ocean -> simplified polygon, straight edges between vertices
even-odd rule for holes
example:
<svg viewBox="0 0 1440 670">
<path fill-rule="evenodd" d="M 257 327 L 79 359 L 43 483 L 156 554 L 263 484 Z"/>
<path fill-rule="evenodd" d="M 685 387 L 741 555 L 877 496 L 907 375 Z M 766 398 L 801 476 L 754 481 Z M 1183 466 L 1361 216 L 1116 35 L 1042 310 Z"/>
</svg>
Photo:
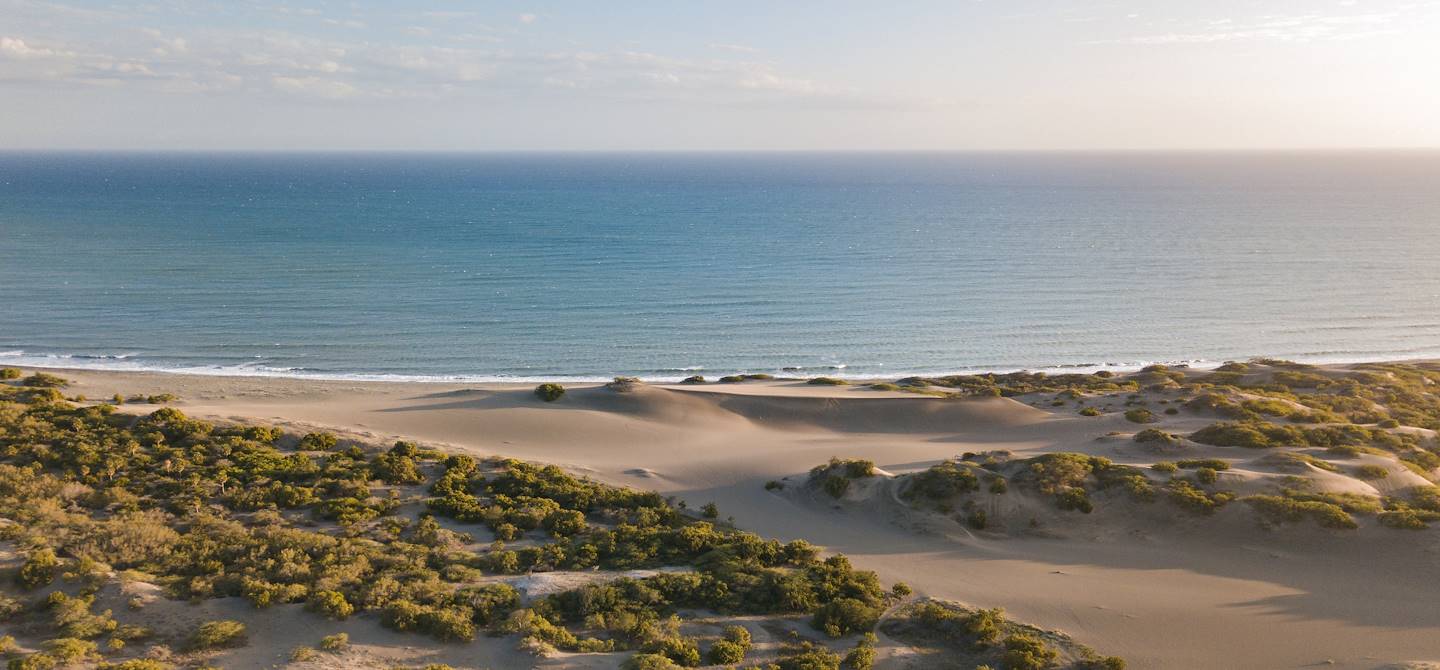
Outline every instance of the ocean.
<svg viewBox="0 0 1440 670">
<path fill-rule="evenodd" d="M 371 379 L 578 380 L 630 375 L 653 379 L 746 372 L 867 378 L 984 370 L 1133 368 L 1153 362 L 1208 364 L 1263 355 L 1318 362 L 1440 357 L 1440 152 L 1297 153 L 973 154 L 962 153 L 336 154 L 0 153 L 0 364 Z"/>
</svg>

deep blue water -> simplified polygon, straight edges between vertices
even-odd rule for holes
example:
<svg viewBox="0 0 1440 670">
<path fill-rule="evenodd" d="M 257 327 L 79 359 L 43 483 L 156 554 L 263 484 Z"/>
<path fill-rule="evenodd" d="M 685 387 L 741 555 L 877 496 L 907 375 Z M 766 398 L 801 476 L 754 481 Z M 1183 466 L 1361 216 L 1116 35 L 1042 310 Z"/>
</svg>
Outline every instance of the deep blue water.
<svg viewBox="0 0 1440 670">
<path fill-rule="evenodd" d="M 0 363 L 287 374 L 496 378 L 717 375 L 740 370 L 885 377 L 920 372 L 1218 361 L 1264 355 L 1314 361 L 1440 356 L 1440 153 L 1306 154 L 615 154 L 375 155 L 0 154 Z"/>
</svg>

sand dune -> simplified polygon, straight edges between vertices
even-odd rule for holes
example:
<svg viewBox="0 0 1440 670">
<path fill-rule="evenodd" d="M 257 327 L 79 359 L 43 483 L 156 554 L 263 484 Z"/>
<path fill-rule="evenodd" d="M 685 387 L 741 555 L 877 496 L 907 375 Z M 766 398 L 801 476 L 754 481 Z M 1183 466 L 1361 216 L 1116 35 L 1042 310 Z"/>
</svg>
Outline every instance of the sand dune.
<svg viewBox="0 0 1440 670">
<path fill-rule="evenodd" d="M 574 387 L 557 403 L 541 403 L 526 386 L 368 383 L 65 371 L 89 397 L 170 391 L 182 396 L 178 407 L 198 417 L 276 421 L 300 430 L 320 426 L 371 442 L 406 437 L 463 450 L 556 463 L 612 483 L 659 490 L 697 505 L 712 501 L 744 528 L 780 538 L 804 538 L 849 555 L 856 564 L 912 585 L 921 594 L 983 606 L 1003 606 L 1017 619 L 1067 632 L 1083 643 L 1126 658 L 1134 668 L 1266 668 L 1311 667 L 1373 668 L 1440 660 L 1440 583 L 1435 580 L 1440 534 L 1370 529 L 1348 535 L 1305 525 L 1264 529 L 1246 507 L 1235 503 L 1213 517 L 1199 518 L 1149 509 L 1045 524 L 1049 532 L 1015 536 L 972 532 L 917 515 L 896 498 L 885 477 L 839 501 L 806 493 L 801 485 L 809 468 L 834 456 L 872 459 L 887 475 L 914 472 L 965 452 L 1004 450 L 1020 455 L 1073 450 L 1139 466 L 1175 458 L 1130 440 L 1137 427 L 1114 414 L 1091 418 L 1002 398 L 951 400 L 857 388 L 770 382 L 700 386 L 643 386 L 623 392 L 596 385 Z M 1366 454 L 1335 471 L 1301 472 L 1328 491 L 1388 494 L 1426 481 L 1389 458 Z M 1188 458 L 1220 457 L 1236 461 L 1223 476 L 1242 494 L 1281 473 L 1252 451 L 1187 443 L 1177 448 Z M 1187 414 L 1165 419 L 1164 429 L 1188 433 L 1214 420 Z M 1382 480 L 1361 481 L 1344 469 L 1364 464 L 1385 466 L 1391 473 Z M 788 478 L 785 491 L 766 491 L 764 482 Z"/>
</svg>

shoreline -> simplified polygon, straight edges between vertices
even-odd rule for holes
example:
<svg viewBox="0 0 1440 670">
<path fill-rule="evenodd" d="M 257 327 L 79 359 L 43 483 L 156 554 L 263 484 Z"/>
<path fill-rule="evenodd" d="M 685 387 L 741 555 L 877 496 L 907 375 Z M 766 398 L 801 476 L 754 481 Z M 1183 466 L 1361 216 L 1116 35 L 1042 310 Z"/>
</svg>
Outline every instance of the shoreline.
<svg viewBox="0 0 1440 670">
<path fill-rule="evenodd" d="M 56 372 L 98 372 L 120 374 L 152 374 L 168 376 L 400 384 L 507 384 L 520 385 L 553 382 L 573 384 L 604 384 L 620 376 L 633 377 L 649 384 L 675 384 L 692 375 L 705 376 L 707 384 L 723 376 L 758 373 L 771 375 L 779 381 L 803 381 L 817 377 L 830 377 L 854 383 L 886 382 L 909 377 L 940 377 L 962 375 L 1037 373 L 1050 375 L 1067 374 L 1090 374 L 1103 371 L 1118 374 L 1133 373 L 1152 365 L 1200 371 L 1212 370 L 1228 362 L 1271 358 L 1318 366 L 1340 366 L 1383 363 L 1413 363 L 1440 359 L 1440 351 L 1399 357 L 1387 355 L 1363 356 L 1250 356 L 1221 360 L 1199 359 L 1177 359 L 1098 363 L 1067 363 L 1039 366 L 994 366 L 964 367 L 941 371 L 921 371 L 909 370 L 886 373 L 846 374 L 847 365 L 743 369 L 708 369 L 702 366 L 675 369 L 665 374 L 578 374 L 528 375 L 355 373 L 270 369 L 240 365 L 193 367 L 129 364 L 130 356 L 32 355 L 12 351 L 0 353 L 0 366 Z M 106 365 L 89 361 L 112 361 Z"/>
</svg>

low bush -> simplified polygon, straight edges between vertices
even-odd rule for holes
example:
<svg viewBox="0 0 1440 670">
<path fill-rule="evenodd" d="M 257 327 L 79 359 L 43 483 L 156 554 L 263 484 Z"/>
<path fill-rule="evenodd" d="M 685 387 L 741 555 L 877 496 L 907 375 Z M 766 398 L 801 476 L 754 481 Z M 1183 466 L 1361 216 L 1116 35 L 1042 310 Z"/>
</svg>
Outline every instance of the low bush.
<svg viewBox="0 0 1440 670">
<path fill-rule="evenodd" d="M 957 495 L 973 492 L 979 488 L 979 480 L 971 469 L 956 462 L 947 460 L 919 473 L 909 476 L 907 485 L 902 494 L 904 498 L 911 500 L 921 497 L 935 501 L 944 500 Z"/>
<path fill-rule="evenodd" d="M 1176 464 L 1179 468 L 1186 469 L 1195 469 L 1206 468 L 1218 471 L 1224 471 L 1230 469 L 1230 463 L 1222 459 L 1208 458 L 1206 459 L 1186 459 L 1178 461 Z"/>
<path fill-rule="evenodd" d="M 199 626 L 189 639 L 188 648 L 195 650 L 203 650 L 244 646 L 246 642 L 247 630 L 243 623 L 231 620 L 218 620 L 203 623 Z"/>
<path fill-rule="evenodd" d="M 1354 529 L 1359 527 L 1353 517 L 1338 505 L 1318 500 L 1299 500 L 1291 497 L 1268 495 L 1247 496 L 1244 501 L 1252 506 L 1265 517 L 1275 522 L 1299 522 L 1309 517 L 1322 527 L 1336 529 Z"/>
<path fill-rule="evenodd" d="M 20 369 L 10 368 L 0 369 L 0 380 L 10 380 L 19 379 L 23 374 Z"/>
<path fill-rule="evenodd" d="M 335 449 L 338 444 L 338 438 L 333 434 L 326 432 L 313 432 L 307 434 L 302 437 L 298 445 L 299 450 L 312 451 L 331 451 Z"/>
<path fill-rule="evenodd" d="M 1203 490 L 1182 479 L 1172 479 L 1165 487 L 1165 491 L 1172 502 L 1191 512 L 1204 515 L 1212 514 L 1235 498 L 1233 493 L 1224 491 L 1208 494 Z"/>
<path fill-rule="evenodd" d="M 1355 476 L 1361 479 L 1370 480 L 1386 479 L 1390 474 L 1388 469 L 1382 466 L 1370 464 L 1357 466 L 1354 471 Z"/>
<path fill-rule="evenodd" d="M 566 390 L 562 385 L 554 383 L 543 383 L 536 386 L 533 393 L 544 402 L 553 402 L 558 400 L 565 394 Z"/>
<path fill-rule="evenodd" d="M 1254 413 L 1279 417 L 1288 417 L 1297 412 L 1295 408 L 1286 402 L 1276 399 L 1267 398 L 1263 399 L 1252 399 L 1246 400 L 1241 403 L 1242 408 Z"/>
<path fill-rule="evenodd" d="M 29 552 L 25 561 L 21 566 L 15 576 L 16 583 L 25 589 L 33 589 L 50 584 L 53 580 L 60 565 L 60 562 L 54 551 L 47 547 L 42 547 Z"/>
<path fill-rule="evenodd" d="M 318 645 L 320 649 L 333 652 L 346 650 L 349 646 L 349 637 L 347 633 L 343 632 L 323 637 L 320 641 Z"/>
<path fill-rule="evenodd" d="M 741 663 L 752 646 L 752 637 L 749 631 L 742 626 L 732 625 L 724 628 L 721 639 L 716 641 L 711 647 L 707 655 L 711 664 L 720 665 L 735 665 Z"/>
<path fill-rule="evenodd" d="M 39 388 L 64 388 L 69 386 L 69 381 L 61 377 L 41 372 L 24 378 L 19 382 L 21 386 Z"/>
<path fill-rule="evenodd" d="M 1143 424 L 1148 423 L 1153 423 L 1155 419 L 1154 415 L 1150 410 L 1142 408 L 1133 408 L 1124 413 L 1125 420 L 1135 423 Z"/>
<path fill-rule="evenodd" d="M 1039 639 L 1029 635 L 1016 633 L 1009 636 L 1004 640 L 1005 651 L 1003 657 L 1004 667 L 1008 670 L 1045 670 L 1053 666 L 1058 656 L 1057 652 Z"/>
<path fill-rule="evenodd" d="M 831 377 L 816 377 L 807 381 L 807 384 L 814 385 L 821 385 L 838 386 L 849 385 L 848 381 L 842 379 Z"/>
<path fill-rule="evenodd" d="M 1422 530 L 1428 528 L 1428 523 L 1422 515 L 1414 510 L 1408 509 L 1384 511 L 1377 515 L 1377 520 L 1381 525 L 1392 528 L 1411 530 Z"/>
<path fill-rule="evenodd" d="M 831 637 L 838 638 L 854 633 L 868 631 L 873 628 L 882 612 L 880 607 L 855 598 L 842 597 L 831 601 L 817 610 L 811 623 L 814 627 L 825 632 Z"/>
<path fill-rule="evenodd" d="M 1179 437 L 1158 429 L 1150 428 L 1139 431 L 1133 438 L 1135 442 L 1146 444 L 1171 445 L 1177 444 L 1181 441 Z"/>
<path fill-rule="evenodd" d="M 1280 426 L 1264 422 L 1219 422 L 1201 429 L 1190 436 L 1192 441 L 1215 446 L 1240 447 L 1263 449 L 1290 444 L 1305 444 L 1307 435 L 1297 428 L 1289 426 Z"/>
<path fill-rule="evenodd" d="M 311 595 L 307 607 L 311 610 L 319 613 L 331 619 L 344 620 L 354 613 L 354 607 L 348 602 L 343 594 L 332 590 L 318 591 Z"/>
</svg>

